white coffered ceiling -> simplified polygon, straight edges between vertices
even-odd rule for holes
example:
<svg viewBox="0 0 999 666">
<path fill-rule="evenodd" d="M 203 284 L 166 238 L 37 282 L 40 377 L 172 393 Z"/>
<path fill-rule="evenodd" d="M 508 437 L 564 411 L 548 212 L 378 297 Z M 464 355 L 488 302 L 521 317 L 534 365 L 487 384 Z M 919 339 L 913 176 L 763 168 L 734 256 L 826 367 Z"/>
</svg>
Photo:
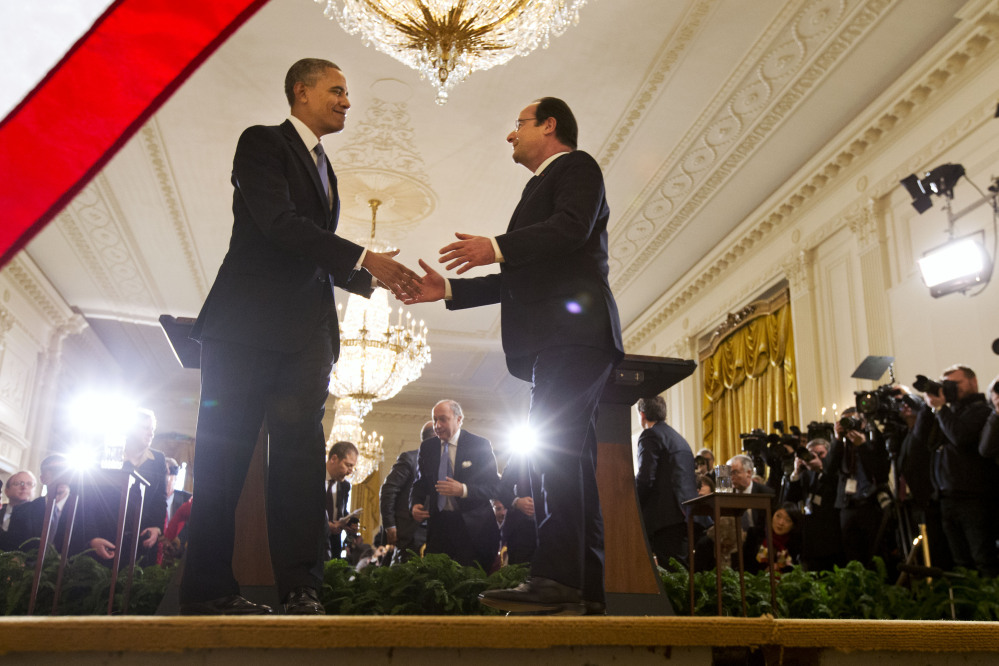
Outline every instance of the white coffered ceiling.
<svg viewBox="0 0 999 666">
<path fill-rule="evenodd" d="M 347 34 L 311 0 L 273 0 L 225 43 L 26 250 L 70 305 L 80 310 L 117 361 L 143 385 L 181 381 L 197 394 L 197 374 L 182 375 L 154 324 L 160 314 L 195 317 L 226 250 L 231 225 L 229 172 L 236 139 L 248 124 L 279 124 L 288 113 L 281 86 L 288 66 L 299 57 L 325 57 L 341 65 L 348 80 L 352 105 L 345 131 L 324 141 L 338 175 L 344 201 L 341 232 L 362 241 L 369 233 L 368 198 L 381 198 L 378 238 L 402 248 L 401 261 L 433 260 L 455 231 L 486 235 L 502 233 L 529 173 L 511 160 L 505 139 L 520 109 L 541 95 L 561 96 L 575 110 L 580 126 L 580 148 L 592 153 L 604 168 L 610 207 L 611 280 L 626 327 L 644 311 L 953 27 L 964 0 L 592 0 L 581 12 L 580 23 L 544 50 L 471 77 L 454 90 L 446 107 L 435 106 L 433 89 L 412 71 Z M 429 327 L 434 359 L 421 378 L 392 402 L 425 410 L 444 393 L 482 406 L 524 401 L 525 387 L 506 375 L 500 347 L 498 307 L 448 313 L 439 303 L 411 308 Z"/>
</svg>

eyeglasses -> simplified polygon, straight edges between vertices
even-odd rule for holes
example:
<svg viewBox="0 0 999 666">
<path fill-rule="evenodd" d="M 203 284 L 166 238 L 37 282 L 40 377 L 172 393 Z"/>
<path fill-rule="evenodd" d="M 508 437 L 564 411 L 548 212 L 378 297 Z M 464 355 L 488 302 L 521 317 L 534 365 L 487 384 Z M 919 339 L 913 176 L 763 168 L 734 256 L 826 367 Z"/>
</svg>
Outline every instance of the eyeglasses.
<svg viewBox="0 0 999 666">
<path fill-rule="evenodd" d="M 536 117 L 529 117 L 531 118 L 516 119 L 515 125 L 514 132 L 518 132 L 522 125 L 527 122 L 531 120 L 536 120 Z"/>
<path fill-rule="evenodd" d="M 15 482 L 11 482 L 6 485 L 15 488 L 31 488 L 35 487 L 36 483 L 32 481 L 19 481 Z"/>
</svg>

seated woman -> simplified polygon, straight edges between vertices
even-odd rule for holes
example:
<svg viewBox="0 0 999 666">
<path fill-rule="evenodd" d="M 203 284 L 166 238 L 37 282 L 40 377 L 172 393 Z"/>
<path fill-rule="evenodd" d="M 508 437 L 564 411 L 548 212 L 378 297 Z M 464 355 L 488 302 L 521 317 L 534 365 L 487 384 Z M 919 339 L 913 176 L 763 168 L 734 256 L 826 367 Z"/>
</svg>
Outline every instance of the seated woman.
<svg viewBox="0 0 999 666">
<path fill-rule="evenodd" d="M 775 556 L 775 572 L 788 571 L 800 561 L 802 542 L 801 534 L 803 521 L 803 516 L 795 503 L 785 503 L 773 513 L 771 523 L 773 538 L 773 548 Z M 744 553 L 746 571 L 764 571 L 768 568 L 769 554 L 767 546 L 765 529 L 760 526 L 749 529 L 746 539 Z"/>
</svg>

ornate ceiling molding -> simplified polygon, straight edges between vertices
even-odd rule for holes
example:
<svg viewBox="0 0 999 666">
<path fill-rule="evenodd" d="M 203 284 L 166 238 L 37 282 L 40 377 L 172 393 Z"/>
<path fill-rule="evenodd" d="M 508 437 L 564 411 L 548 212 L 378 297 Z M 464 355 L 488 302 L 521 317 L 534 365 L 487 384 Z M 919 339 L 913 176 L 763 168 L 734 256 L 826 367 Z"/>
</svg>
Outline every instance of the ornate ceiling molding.
<svg viewBox="0 0 999 666">
<path fill-rule="evenodd" d="M 700 0 L 693 3 L 667 39 L 656 58 L 655 63 L 639 88 L 639 92 L 629 101 L 624 112 L 616 124 L 617 129 L 598 152 L 597 160 L 602 169 L 606 172 L 659 92 L 665 85 L 690 45 L 699 35 L 709 16 L 718 4 L 718 0 Z"/>
<path fill-rule="evenodd" d="M 56 329 L 69 325 L 75 315 L 68 305 L 62 301 L 58 294 L 26 254 L 22 252 L 14 256 L 2 271 L 13 283 L 30 304 L 42 314 L 47 324 Z M 44 347 L 44 341 L 39 340 L 30 326 L 24 329 Z M 3 293 L 3 302 L 8 302 L 10 297 L 8 293 Z"/>
<path fill-rule="evenodd" d="M 612 240 L 611 273 L 617 276 L 612 285 L 614 289 L 624 289 L 660 253 L 663 248 L 719 190 L 739 168 L 807 97 L 844 56 L 865 36 L 892 4 L 893 0 L 811 0 L 784 23 L 765 47 L 754 49 L 755 58 L 749 58 L 702 115 L 705 120 L 692 128 L 661 167 L 651 186 L 637 199 L 638 203 L 616 227 Z"/>
<path fill-rule="evenodd" d="M 57 217 L 54 224 L 64 235 L 90 276 L 106 298 L 117 303 L 119 310 L 126 312 L 160 312 L 154 288 L 146 277 L 148 271 L 144 265 L 140 265 L 134 242 L 130 243 L 130 234 L 126 230 L 122 214 L 105 175 L 100 173 Z"/>
<path fill-rule="evenodd" d="M 688 278 L 673 287 L 626 332 L 625 349 L 636 349 L 663 327 L 694 298 L 743 261 L 746 255 L 757 245 L 768 242 L 795 217 L 816 200 L 826 186 L 859 169 L 864 155 L 873 144 L 904 135 L 904 128 L 943 101 L 939 92 L 966 79 L 993 63 L 999 31 L 999 1 L 987 0 L 978 3 L 978 10 L 953 31 L 953 37 L 944 40 L 952 45 L 932 60 L 936 65 L 911 75 L 883 95 L 878 106 L 852 126 L 802 172 L 804 176 L 763 211 L 742 224 L 727 247 L 706 258 L 688 273 Z M 929 163 L 931 158 L 974 127 L 991 119 L 995 110 L 995 94 L 989 94 L 988 99 L 949 127 L 897 170 L 880 180 L 842 216 L 818 227 L 801 244 L 802 249 L 812 249 L 849 224 L 846 215 L 859 213 L 871 198 L 879 199 L 896 187 L 901 177 Z M 771 269 L 757 281 L 765 284 L 777 271 Z"/>
<path fill-rule="evenodd" d="M 187 214 L 177 190 L 176 181 L 167 149 L 162 137 L 157 118 L 155 115 L 140 131 L 140 139 L 156 178 L 163 203 L 168 213 L 178 243 L 183 254 L 186 266 L 199 294 L 203 299 L 207 294 L 207 279 L 205 270 L 195 246 L 194 234 Z"/>
</svg>

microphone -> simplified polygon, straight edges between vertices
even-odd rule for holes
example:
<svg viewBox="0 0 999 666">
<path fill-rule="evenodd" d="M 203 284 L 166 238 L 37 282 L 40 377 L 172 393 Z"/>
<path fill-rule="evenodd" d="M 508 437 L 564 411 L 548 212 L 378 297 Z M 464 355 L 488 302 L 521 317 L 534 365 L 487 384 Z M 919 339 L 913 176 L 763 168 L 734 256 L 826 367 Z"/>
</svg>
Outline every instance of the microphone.
<svg viewBox="0 0 999 666">
<path fill-rule="evenodd" d="M 999 338 L 998 338 L 993 341 L 993 342 L 991 347 L 994 354 L 999 355 Z"/>
</svg>

